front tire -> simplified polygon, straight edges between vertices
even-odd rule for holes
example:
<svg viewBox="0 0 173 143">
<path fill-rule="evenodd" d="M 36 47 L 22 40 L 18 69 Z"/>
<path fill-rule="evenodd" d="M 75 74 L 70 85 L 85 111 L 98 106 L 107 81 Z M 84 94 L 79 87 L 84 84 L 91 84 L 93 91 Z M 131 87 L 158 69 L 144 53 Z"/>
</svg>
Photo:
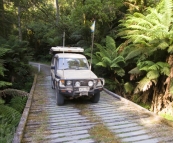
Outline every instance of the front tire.
<svg viewBox="0 0 173 143">
<path fill-rule="evenodd" d="M 55 89 L 55 80 L 53 80 L 52 76 L 51 79 L 51 85 L 52 89 Z"/>
<path fill-rule="evenodd" d="M 60 95 L 58 88 L 56 88 L 56 102 L 58 106 L 60 106 L 64 104 L 64 97 L 61 93 Z"/>
<path fill-rule="evenodd" d="M 93 97 L 91 97 L 91 102 L 96 103 L 98 103 L 100 99 L 100 92 L 96 93 L 95 93 Z"/>
</svg>

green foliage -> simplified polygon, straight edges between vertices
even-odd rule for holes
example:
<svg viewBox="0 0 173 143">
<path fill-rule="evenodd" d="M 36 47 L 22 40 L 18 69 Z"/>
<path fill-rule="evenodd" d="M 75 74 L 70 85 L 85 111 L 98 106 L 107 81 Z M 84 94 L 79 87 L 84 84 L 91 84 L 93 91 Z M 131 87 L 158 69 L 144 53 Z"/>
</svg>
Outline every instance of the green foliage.
<svg viewBox="0 0 173 143">
<path fill-rule="evenodd" d="M 106 45 L 105 46 L 99 45 L 101 44 L 96 44 L 96 45 L 99 50 L 100 51 L 96 52 L 95 56 L 93 56 L 93 60 L 94 64 L 98 65 L 96 66 L 101 66 L 108 69 L 108 70 L 113 72 L 117 74 L 119 76 L 124 76 L 125 72 L 122 67 L 125 63 L 124 58 L 120 55 L 118 55 L 118 50 L 120 49 L 116 47 L 115 42 L 112 37 L 107 36 L 106 39 L 106 43 L 105 41 Z"/>
<path fill-rule="evenodd" d="M 126 82 L 124 85 L 125 92 L 131 94 L 132 93 L 134 89 L 134 84 L 133 86 L 130 82 Z"/>
<path fill-rule="evenodd" d="M 5 67 L 4 66 L 5 61 L 2 59 L 0 59 L 0 77 L 3 76 L 4 76 L 4 71 L 6 71 Z M 9 50 L 10 49 L 4 48 L 6 45 L 1 45 L 0 48 L 0 58 L 2 58 Z M 12 84 L 10 83 L 5 81 L 1 81 L 0 79 L 0 88 L 3 87 L 9 86 Z M 2 41 L 3 43 L 3 39 L 1 39 L 0 40 L 2 40 L 1 43 Z"/>
<path fill-rule="evenodd" d="M 0 105 L 5 103 L 5 102 L 1 97 L 0 100 Z"/>
<path fill-rule="evenodd" d="M 173 123 L 173 116 L 169 114 L 161 113 L 159 115 L 167 119 L 168 120 L 172 121 Z"/>
<path fill-rule="evenodd" d="M 26 95 L 25 97 L 16 96 L 12 98 L 10 102 L 10 107 L 11 107 L 22 114 L 24 108 L 27 100 L 27 99 Z"/>
<path fill-rule="evenodd" d="M 158 80 L 160 76 L 160 75 L 164 75 L 169 76 L 170 72 L 170 65 L 167 63 L 163 62 L 159 62 L 155 63 L 152 61 L 142 61 L 144 62 L 139 62 L 137 65 L 136 69 L 140 70 L 141 71 L 145 71 L 146 73 L 144 78 L 143 76 L 143 79 L 139 81 L 136 87 L 134 92 L 137 93 L 143 91 L 143 92 L 149 89 L 152 85 L 156 85 Z M 140 74 L 140 72 L 136 72 L 131 70 L 130 73 L 132 74 L 136 74 L 134 73 Z"/>
<path fill-rule="evenodd" d="M 151 80 L 149 78 L 145 77 L 144 78 L 140 80 L 137 86 L 135 87 L 134 92 L 135 94 L 141 92 L 142 91 L 143 92 L 148 90 L 153 84 Z M 154 81 L 154 80 L 153 79 L 153 81 Z"/>
<path fill-rule="evenodd" d="M 145 15 L 141 13 L 137 13 L 137 12 L 132 15 L 131 14 L 127 15 L 126 19 L 120 21 L 123 22 L 119 25 L 124 27 L 120 29 L 119 35 L 123 36 L 125 38 L 130 39 L 131 43 L 135 47 L 136 44 L 139 43 L 146 46 L 151 48 L 152 49 L 158 48 L 163 50 L 168 49 L 169 45 L 172 45 L 172 38 L 170 37 L 170 33 L 172 33 L 171 27 L 172 19 L 172 6 L 173 4 L 171 0 L 165 1 L 167 0 L 162 0 L 158 5 L 156 8 L 147 8 Z M 155 43 L 152 42 L 155 41 Z"/>
<path fill-rule="evenodd" d="M 134 75 L 140 75 L 142 73 L 141 70 L 140 71 L 138 67 L 136 67 L 132 69 L 127 73 Z"/>
<path fill-rule="evenodd" d="M 134 94 L 133 96 L 132 94 L 131 100 L 135 103 L 137 104 L 140 103 L 140 95 L 138 94 Z"/>
<path fill-rule="evenodd" d="M 139 103 L 137 104 L 148 110 L 150 110 L 151 106 L 149 103 L 144 103 L 146 104 L 143 103 Z"/>
<path fill-rule="evenodd" d="M 11 107 L 4 105 L 0 105 L 0 113 L 3 117 L 4 121 L 5 121 L 9 124 L 14 125 L 12 126 L 17 126 L 19 122 L 21 115 L 19 112 L 20 111 L 17 111 Z"/>
<path fill-rule="evenodd" d="M 105 88 L 109 89 L 111 91 L 115 92 L 115 88 L 116 90 L 118 86 L 118 83 L 114 80 L 112 80 L 108 78 L 106 78 L 105 81 Z"/>
<path fill-rule="evenodd" d="M 27 97 L 26 98 L 27 93 L 25 92 L 19 91 L 17 90 L 7 89 L 5 90 L 1 90 L 0 93 L 0 142 L 5 143 L 10 142 L 8 143 L 12 142 L 13 136 L 17 126 L 19 122 L 24 108 L 26 103 Z M 6 103 L 9 99 L 9 95 L 11 96 L 10 104 L 6 104 Z M 19 93 L 17 94 L 21 96 L 18 96 L 16 94 Z M 3 99 L 1 98 L 3 95 Z M 16 96 L 12 96 L 15 95 L 16 95 Z"/>
<path fill-rule="evenodd" d="M 143 70 L 147 72 L 153 71 L 153 74 L 155 74 L 159 76 L 160 73 L 160 75 L 163 74 L 169 76 L 170 72 L 170 65 L 168 63 L 164 62 L 159 62 L 155 63 L 151 61 L 146 61 L 142 62 L 139 62 L 138 65 L 137 65 L 140 70 Z M 151 72 L 150 75 L 152 74 Z"/>
<path fill-rule="evenodd" d="M 28 61 L 31 59 L 31 55 L 30 52 L 27 51 L 28 46 L 28 42 L 24 41 L 20 41 L 15 38 L 17 37 L 11 36 L 8 40 L 2 39 L 0 38 L 1 43 L 0 44 L 0 51 L 3 51 L 0 57 L 0 59 L 3 58 L 4 60 L 2 64 L 0 62 L 0 69 L 2 69 L 3 75 L 1 74 L 3 76 L 0 76 L 0 88 L 3 89 L 6 87 L 11 85 L 13 89 L 14 88 L 21 89 L 21 88 L 27 91 L 29 91 L 30 90 L 27 84 L 26 86 L 25 84 L 33 79 L 33 77 L 31 73 L 31 67 L 32 66 L 28 65 Z"/>
</svg>

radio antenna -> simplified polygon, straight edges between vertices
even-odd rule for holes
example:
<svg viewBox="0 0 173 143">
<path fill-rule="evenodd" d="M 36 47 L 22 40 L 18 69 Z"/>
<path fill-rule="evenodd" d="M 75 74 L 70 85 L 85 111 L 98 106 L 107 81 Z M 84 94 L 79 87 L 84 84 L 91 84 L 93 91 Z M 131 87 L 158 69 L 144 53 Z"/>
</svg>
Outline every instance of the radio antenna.
<svg viewBox="0 0 173 143">
<path fill-rule="evenodd" d="M 64 51 L 65 41 L 65 30 L 63 33 L 63 55 L 64 55 Z M 64 56 L 63 57 L 63 79 L 64 77 Z"/>
</svg>

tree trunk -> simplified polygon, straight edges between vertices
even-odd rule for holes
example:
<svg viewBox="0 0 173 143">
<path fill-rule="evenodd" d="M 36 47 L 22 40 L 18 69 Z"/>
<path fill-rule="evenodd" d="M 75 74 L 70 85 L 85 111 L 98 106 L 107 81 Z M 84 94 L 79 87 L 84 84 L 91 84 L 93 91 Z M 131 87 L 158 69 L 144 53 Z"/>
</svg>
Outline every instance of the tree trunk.
<svg viewBox="0 0 173 143">
<path fill-rule="evenodd" d="M 56 23 L 58 26 L 59 20 L 59 5 L 58 0 L 56 0 L 56 11 L 57 9 L 56 18 Z"/>
<path fill-rule="evenodd" d="M 5 18 L 4 13 L 4 5 L 3 0 L 0 0 L 0 26 L 1 24 L 0 29 L 1 33 L 0 36 L 5 37 L 5 39 L 7 35 L 5 29 L 5 22 L 4 18 L 5 20 L 4 16 Z"/>
<path fill-rule="evenodd" d="M 168 78 L 166 80 L 164 84 L 166 84 L 166 89 L 165 93 L 163 97 L 163 112 L 165 109 L 166 113 L 173 115 L 173 105 L 172 107 L 173 103 L 173 97 L 171 93 L 170 94 L 170 89 L 171 83 L 173 79 L 173 55 L 169 55 L 168 61 L 168 65 L 169 64 L 171 68 L 170 69 L 170 74 Z"/>
<path fill-rule="evenodd" d="M 165 113 L 173 115 L 173 97 L 171 93 L 170 92 L 171 81 L 173 80 L 173 55 L 169 55 L 168 61 L 167 61 L 171 68 L 170 69 L 170 74 L 167 78 L 163 85 L 161 86 L 166 86 L 165 90 L 160 91 L 163 93 L 157 93 L 157 91 L 159 91 L 157 87 L 156 86 L 154 90 L 152 102 L 151 109 L 154 113 Z"/>
<path fill-rule="evenodd" d="M 21 8 L 22 7 L 18 6 L 18 28 L 19 36 L 19 40 L 22 41 L 22 36 L 21 23 Z"/>
</svg>

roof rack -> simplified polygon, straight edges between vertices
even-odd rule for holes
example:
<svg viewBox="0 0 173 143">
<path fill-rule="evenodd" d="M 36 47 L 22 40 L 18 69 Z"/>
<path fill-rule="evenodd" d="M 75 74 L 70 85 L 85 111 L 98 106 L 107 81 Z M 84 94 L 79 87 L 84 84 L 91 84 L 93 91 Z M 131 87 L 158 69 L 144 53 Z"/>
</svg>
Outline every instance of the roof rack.
<svg viewBox="0 0 173 143">
<path fill-rule="evenodd" d="M 84 52 L 84 49 L 80 47 L 68 47 L 59 46 L 55 47 L 51 47 L 50 52 L 50 54 L 63 53 L 63 52 L 66 53 L 64 52 L 69 53 L 80 53 Z"/>
</svg>

